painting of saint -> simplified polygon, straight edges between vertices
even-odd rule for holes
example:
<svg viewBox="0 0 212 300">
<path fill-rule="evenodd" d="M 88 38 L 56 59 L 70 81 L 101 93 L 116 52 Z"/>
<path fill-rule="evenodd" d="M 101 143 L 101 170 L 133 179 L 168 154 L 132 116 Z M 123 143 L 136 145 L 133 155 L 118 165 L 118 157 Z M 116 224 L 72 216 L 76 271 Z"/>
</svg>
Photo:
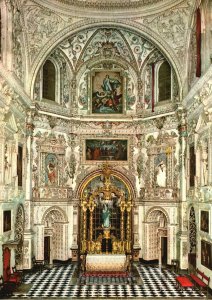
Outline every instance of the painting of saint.
<svg viewBox="0 0 212 300">
<path fill-rule="evenodd" d="M 57 185 L 57 159 L 56 155 L 53 154 L 49 154 L 46 156 L 45 163 L 46 168 L 45 173 L 45 181 L 46 185 Z"/>
<path fill-rule="evenodd" d="M 6 232 L 11 230 L 11 212 L 10 210 L 8 211 L 4 211 L 3 214 L 3 231 Z"/>
<path fill-rule="evenodd" d="M 115 161 L 127 161 L 128 157 L 128 141 L 126 140 L 114 140 L 100 139 L 98 140 L 86 140 L 85 143 L 85 149 L 86 147 L 85 154 L 86 160 L 102 161 L 106 160 Z"/>
<path fill-rule="evenodd" d="M 92 79 L 92 113 L 105 114 L 119 114 L 123 112 L 122 86 L 122 78 L 119 72 L 103 71 L 99 72 L 96 72 Z"/>
<path fill-rule="evenodd" d="M 212 244 L 209 243 L 203 240 L 201 240 L 201 264 L 209 269 L 211 269 L 212 271 Z"/>
<path fill-rule="evenodd" d="M 208 232 L 209 234 L 209 211 L 201 211 L 200 222 L 200 227 L 201 231 Z"/>
</svg>

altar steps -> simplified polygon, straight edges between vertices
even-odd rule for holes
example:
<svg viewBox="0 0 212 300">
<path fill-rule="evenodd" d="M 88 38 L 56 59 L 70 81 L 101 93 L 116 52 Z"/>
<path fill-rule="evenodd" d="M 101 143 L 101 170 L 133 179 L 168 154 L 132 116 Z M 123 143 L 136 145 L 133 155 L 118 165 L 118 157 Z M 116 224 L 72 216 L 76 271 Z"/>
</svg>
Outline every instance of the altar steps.
<svg viewBox="0 0 212 300">
<path fill-rule="evenodd" d="M 105 271 L 101 272 L 97 271 L 90 271 L 89 272 L 85 272 L 81 275 L 83 276 L 86 277 L 129 277 L 130 275 L 130 273 L 128 272 L 119 272 L 115 271 L 113 272 L 109 271 L 111 272 Z"/>
<path fill-rule="evenodd" d="M 127 272 L 86 272 L 82 274 L 79 279 L 79 284 L 84 285 L 111 285 L 130 284 L 136 284 L 136 278 L 133 277 L 132 274 L 131 274 Z"/>
</svg>

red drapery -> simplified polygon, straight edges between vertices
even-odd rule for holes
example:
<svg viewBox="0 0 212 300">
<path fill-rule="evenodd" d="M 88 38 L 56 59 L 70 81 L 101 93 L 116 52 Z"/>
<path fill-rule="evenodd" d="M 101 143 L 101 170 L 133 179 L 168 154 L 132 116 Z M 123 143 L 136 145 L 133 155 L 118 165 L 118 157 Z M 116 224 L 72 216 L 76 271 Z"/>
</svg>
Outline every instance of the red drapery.
<svg viewBox="0 0 212 300">
<path fill-rule="evenodd" d="M 154 101 L 155 103 L 154 94 L 155 80 L 155 71 L 154 73 L 155 67 L 153 63 L 152 66 L 152 112 L 154 112 Z"/>
<path fill-rule="evenodd" d="M 7 281 L 8 280 L 7 275 L 7 270 L 9 266 L 10 269 L 10 250 L 9 248 L 5 248 L 3 251 L 3 277 L 4 281 Z"/>
<path fill-rule="evenodd" d="M 200 77 L 201 75 L 201 13 L 199 7 L 196 11 L 196 36 L 197 54 L 196 52 L 197 58 L 196 73 L 196 77 Z"/>
</svg>

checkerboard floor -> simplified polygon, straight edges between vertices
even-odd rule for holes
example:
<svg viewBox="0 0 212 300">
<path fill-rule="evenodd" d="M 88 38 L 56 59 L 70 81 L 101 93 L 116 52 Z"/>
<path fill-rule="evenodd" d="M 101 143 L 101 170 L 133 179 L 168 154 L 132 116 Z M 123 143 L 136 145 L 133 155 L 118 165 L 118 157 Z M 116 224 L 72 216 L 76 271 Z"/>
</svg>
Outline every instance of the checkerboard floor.
<svg viewBox="0 0 212 300">
<path fill-rule="evenodd" d="M 197 290 L 193 290 L 189 288 L 182 291 L 178 289 L 177 290 L 175 278 L 176 274 L 168 270 L 161 270 L 157 267 L 137 265 L 138 271 L 143 281 L 143 285 L 128 285 L 130 284 L 122 285 L 78 285 L 80 284 L 72 285 L 69 283 L 75 269 L 75 265 L 71 264 L 64 266 L 58 266 L 49 270 L 45 270 L 41 273 L 37 273 L 25 276 L 24 282 L 27 284 L 33 284 L 32 287 L 27 294 L 14 294 L 12 298 L 64 298 L 68 297 L 75 298 L 143 298 L 148 297 L 156 298 L 177 297 L 181 299 L 184 298 L 200 298 L 205 297 L 204 294 Z"/>
</svg>

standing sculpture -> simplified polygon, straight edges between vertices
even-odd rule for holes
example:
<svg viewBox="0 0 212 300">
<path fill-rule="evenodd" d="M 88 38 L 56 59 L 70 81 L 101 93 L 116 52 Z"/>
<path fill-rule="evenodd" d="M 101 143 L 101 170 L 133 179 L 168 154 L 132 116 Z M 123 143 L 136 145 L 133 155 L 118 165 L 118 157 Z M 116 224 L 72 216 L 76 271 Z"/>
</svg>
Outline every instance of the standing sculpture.
<svg viewBox="0 0 212 300">
<path fill-rule="evenodd" d="M 158 187 L 166 187 L 166 167 L 163 161 L 161 161 L 158 165 L 156 169 L 156 183 Z"/>
<path fill-rule="evenodd" d="M 105 204 L 104 204 L 102 212 L 102 218 L 103 224 L 101 225 L 105 228 L 109 228 L 110 226 L 110 219 L 111 213 L 109 207 Z"/>
</svg>

